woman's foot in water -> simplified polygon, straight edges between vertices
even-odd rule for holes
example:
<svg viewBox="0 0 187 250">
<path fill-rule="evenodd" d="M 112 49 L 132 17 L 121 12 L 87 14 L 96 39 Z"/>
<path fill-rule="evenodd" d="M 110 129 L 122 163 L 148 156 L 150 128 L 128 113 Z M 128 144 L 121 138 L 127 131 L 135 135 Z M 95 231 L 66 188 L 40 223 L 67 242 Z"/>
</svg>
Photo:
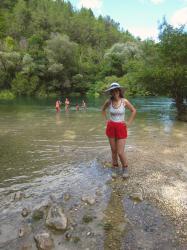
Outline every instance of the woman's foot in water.
<svg viewBox="0 0 187 250">
<path fill-rule="evenodd" d="M 128 166 L 124 166 L 123 168 L 122 166 L 122 175 L 123 179 L 127 179 L 129 177 Z"/>
<path fill-rule="evenodd" d="M 118 164 L 113 164 L 112 171 L 112 178 L 117 178 L 118 175 L 120 175 L 120 168 Z"/>
</svg>

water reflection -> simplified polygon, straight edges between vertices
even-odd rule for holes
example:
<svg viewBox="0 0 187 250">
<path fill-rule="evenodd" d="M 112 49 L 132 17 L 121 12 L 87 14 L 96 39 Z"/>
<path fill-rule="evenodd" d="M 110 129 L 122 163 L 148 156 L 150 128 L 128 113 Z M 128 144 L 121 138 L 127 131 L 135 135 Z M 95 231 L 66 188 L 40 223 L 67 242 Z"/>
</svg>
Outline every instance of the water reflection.
<svg viewBox="0 0 187 250">
<path fill-rule="evenodd" d="M 61 125 L 62 123 L 61 117 L 61 113 L 59 112 L 57 112 L 56 115 L 56 125 Z"/>
</svg>

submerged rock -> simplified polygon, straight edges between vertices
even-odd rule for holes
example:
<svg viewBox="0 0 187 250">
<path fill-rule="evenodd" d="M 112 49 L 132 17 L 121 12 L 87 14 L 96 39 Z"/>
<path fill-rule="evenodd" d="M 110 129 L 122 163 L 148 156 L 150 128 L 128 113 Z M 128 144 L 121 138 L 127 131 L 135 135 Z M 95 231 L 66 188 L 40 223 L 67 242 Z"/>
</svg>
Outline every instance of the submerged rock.
<svg viewBox="0 0 187 250">
<path fill-rule="evenodd" d="M 83 195 L 81 199 L 83 201 L 90 205 L 91 205 L 95 204 L 96 200 L 95 201 L 95 197 L 87 195 Z"/>
<path fill-rule="evenodd" d="M 41 232 L 34 236 L 34 238 L 36 242 L 37 248 L 40 250 L 50 250 L 54 247 L 54 243 L 52 238 L 50 234 L 47 232 Z"/>
<path fill-rule="evenodd" d="M 55 205 L 54 205 L 50 207 L 47 215 L 46 221 L 46 225 L 56 230 L 65 230 L 67 228 L 68 222 L 66 215 L 62 212 L 62 210 L 59 206 Z"/>
<path fill-rule="evenodd" d="M 37 209 L 33 211 L 32 217 L 34 220 L 38 220 L 43 219 L 44 215 L 44 211 L 40 208 L 41 209 Z"/>
<path fill-rule="evenodd" d="M 65 201 L 66 201 L 70 200 L 71 196 L 69 193 L 64 193 L 63 197 Z"/>
<path fill-rule="evenodd" d="M 27 243 L 21 246 L 21 250 L 32 250 L 33 248 L 32 249 L 32 244 Z"/>
<path fill-rule="evenodd" d="M 141 192 L 135 192 L 137 193 L 132 193 L 130 196 L 131 199 L 135 201 L 139 202 L 143 201 L 143 196 Z"/>
<path fill-rule="evenodd" d="M 17 192 L 13 194 L 12 199 L 13 201 L 17 201 L 21 200 L 24 196 L 24 193 L 20 191 L 17 191 Z"/>
<path fill-rule="evenodd" d="M 21 214 L 23 217 L 26 217 L 29 213 L 30 212 L 27 208 L 23 208 Z"/>
<path fill-rule="evenodd" d="M 25 234 L 25 229 L 26 228 L 22 227 L 19 229 L 19 233 L 18 233 L 20 238 L 24 236 Z"/>
<path fill-rule="evenodd" d="M 102 192 L 101 191 L 97 189 L 95 193 L 97 196 L 102 196 Z"/>
<path fill-rule="evenodd" d="M 90 215 L 84 215 L 82 219 L 82 220 L 84 223 L 88 223 L 93 221 L 93 217 Z"/>
<path fill-rule="evenodd" d="M 72 238 L 72 234 L 68 232 L 65 234 L 65 236 L 66 240 L 70 240 Z"/>
<path fill-rule="evenodd" d="M 25 242 L 27 243 L 23 243 L 21 246 L 20 250 L 32 250 L 33 249 L 32 244 L 33 243 L 29 243 Z"/>
<path fill-rule="evenodd" d="M 57 204 L 58 203 L 58 199 L 57 198 L 54 194 L 50 194 L 49 198 L 51 199 L 49 200 L 48 205 L 51 206 L 53 204 Z"/>
<path fill-rule="evenodd" d="M 31 227 L 27 224 L 25 224 L 21 226 L 18 233 L 18 236 L 21 238 L 30 233 L 31 231 Z"/>
</svg>

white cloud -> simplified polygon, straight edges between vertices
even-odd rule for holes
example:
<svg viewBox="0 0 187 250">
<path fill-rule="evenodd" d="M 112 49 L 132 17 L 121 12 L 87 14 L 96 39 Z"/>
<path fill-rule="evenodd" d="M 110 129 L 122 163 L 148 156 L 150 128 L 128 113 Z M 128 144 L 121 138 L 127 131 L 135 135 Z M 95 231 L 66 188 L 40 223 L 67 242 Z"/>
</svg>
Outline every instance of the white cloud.
<svg viewBox="0 0 187 250">
<path fill-rule="evenodd" d="M 163 0 L 150 0 L 152 3 L 156 5 L 161 3 L 165 1 Z"/>
<path fill-rule="evenodd" d="M 147 27 L 130 27 L 132 28 L 128 28 L 128 31 L 134 35 L 134 36 L 138 36 L 139 37 L 143 40 L 148 39 L 146 38 L 151 38 L 155 40 L 158 40 L 158 30 L 157 28 Z"/>
<path fill-rule="evenodd" d="M 180 9 L 175 12 L 171 18 L 171 24 L 174 26 L 178 26 L 183 24 L 187 25 L 187 7 L 183 7 L 185 8 Z"/>
<path fill-rule="evenodd" d="M 87 8 L 91 8 L 93 10 L 100 10 L 102 6 L 102 0 L 79 0 L 78 5 L 79 8 L 83 7 Z"/>
<path fill-rule="evenodd" d="M 163 3 L 165 0 L 147 0 L 147 1 L 152 3 L 156 5 Z M 141 2 L 143 4 L 147 3 L 146 2 L 146 0 L 139 0 L 139 2 Z M 186 0 L 186 1 L 187 1 L 187 0 Z"/>
</svg>

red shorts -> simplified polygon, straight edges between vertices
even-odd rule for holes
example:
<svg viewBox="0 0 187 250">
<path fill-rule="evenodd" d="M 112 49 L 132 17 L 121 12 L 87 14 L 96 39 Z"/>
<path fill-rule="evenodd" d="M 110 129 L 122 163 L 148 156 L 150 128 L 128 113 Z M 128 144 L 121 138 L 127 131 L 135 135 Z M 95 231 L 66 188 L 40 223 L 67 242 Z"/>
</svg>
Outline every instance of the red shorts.
<svg viewBox="0 0 187 250">
<path fill-rule="evenodd" d="M 107 124 L 106 133 L 106 135 L 110 138 L 122 139 L 126 139 L 127 137 L 127 128 L 125 122 L 114 122 L 110 120 L 109 120 Z"/>
</svg>

